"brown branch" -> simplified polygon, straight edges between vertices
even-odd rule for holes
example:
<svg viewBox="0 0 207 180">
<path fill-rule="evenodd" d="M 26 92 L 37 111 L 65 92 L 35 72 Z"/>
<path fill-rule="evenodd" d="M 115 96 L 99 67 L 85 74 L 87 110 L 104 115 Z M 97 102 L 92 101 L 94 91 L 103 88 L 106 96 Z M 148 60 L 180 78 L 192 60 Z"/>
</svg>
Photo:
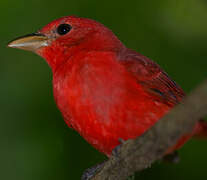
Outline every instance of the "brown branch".
<svg viewBox="0 0 207 180">
<path fill-rule="evenodd" d="M 129 140 L 124 143 L 120 150 L 118 157 L 113 156 L 105 163 L 103 167 L 91 180 L 124 180 L 135 172 L 137 171 L 141 171 L 149 167 L 155 161 L 163 157 L 164 154 L 168 148 L 173 146 L 181 136 L 188 132 L 190 132 L 197 121 L 201 118 L 207 115 L 207 80 L 186 97 L 182 103 L 177 106 L 169 113 L 164 117 L 142 136 L 134 140 Z"/>
</svg>

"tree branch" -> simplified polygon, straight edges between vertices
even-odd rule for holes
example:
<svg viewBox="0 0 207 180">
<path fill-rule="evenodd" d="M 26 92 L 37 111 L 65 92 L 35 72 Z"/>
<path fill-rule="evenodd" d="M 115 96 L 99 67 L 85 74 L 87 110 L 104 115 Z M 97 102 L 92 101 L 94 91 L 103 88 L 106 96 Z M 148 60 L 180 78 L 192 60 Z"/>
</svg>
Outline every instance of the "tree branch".
<svg viewBox="0 0 207 180">
<path fill-rule="evenodd" d="M 134 140 L 129 140 L 124 143 L 120 150 L 118 157 L 112 156 L 104 165 L 101 169 L 91 180 L 124 180 L 135 172 L 137 171 L 141 171 L 151 166 L 153 162 L 163 157 L 167 150 L 175 144 L 180 137 L 189 132 L 191 132 L 196 122 L 201 118 L 207 115 L 207 80 L 202 83 L 202 84 L 186 97 L 182 103 L 178 105 L 171 111 L 159 121 L 149 130 L 140 137 Z"/>
</svg>

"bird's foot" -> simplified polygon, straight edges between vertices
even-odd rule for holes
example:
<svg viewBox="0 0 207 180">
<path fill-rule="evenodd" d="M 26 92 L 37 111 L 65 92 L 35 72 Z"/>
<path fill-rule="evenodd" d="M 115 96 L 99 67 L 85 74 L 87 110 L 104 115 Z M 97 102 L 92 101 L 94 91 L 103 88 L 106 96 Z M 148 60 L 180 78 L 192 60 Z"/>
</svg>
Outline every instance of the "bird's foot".
<svg viewBox="0 0 207 180">
<path fill-rule="evenodd" d="M 169 163 L 174 163 L 174 164 L 179 162 L 180 160 L 179 155 L 177 151 L 174 152 L 163 157 L 163 161 Z"/>
<path fill-rule="evenodd" d="M 117 157 L 118 157 L 120 150 L 122 146 L 125 142 L 125 140 L 124 140 L 120 138 L 119 137 L 119 142 L 122 144 L 120 144 L 113 149 L 112 152 L 112 156 Z"/>
<path fill-rule="evenodd" d="M 89 180 L 96 175 L 99 171 L 104 166 L 105 162 L 98 164 L 92 167 L 85 170 L 81 178 L 81 180 Z"/>
</svg>

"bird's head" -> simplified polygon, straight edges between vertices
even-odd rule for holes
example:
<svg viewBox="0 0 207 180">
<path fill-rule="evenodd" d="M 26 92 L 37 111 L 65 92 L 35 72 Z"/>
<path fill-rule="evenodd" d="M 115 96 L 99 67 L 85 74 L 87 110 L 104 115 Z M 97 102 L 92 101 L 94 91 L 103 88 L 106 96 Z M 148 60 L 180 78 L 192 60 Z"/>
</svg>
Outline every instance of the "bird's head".
<svg viewBox="0 0 207 180">
<path fill-rule="evenodd" d="M 123 45 L 113 33 L 107 28 L 101 24 L 93 20 L 89 19 L 72 16 L 66 16 L 53 21 L 44 27 L 40 30 L 38 32 L 17 38 L 8 44 L 9 47 L 27 50 L 34 52 L 45 58 L 48 63 L 54 71 L 57 67 L 72 56 L 79 52 L 84 51 L 104 50 L 113 51 L 118 51 Z"/>
</svg>

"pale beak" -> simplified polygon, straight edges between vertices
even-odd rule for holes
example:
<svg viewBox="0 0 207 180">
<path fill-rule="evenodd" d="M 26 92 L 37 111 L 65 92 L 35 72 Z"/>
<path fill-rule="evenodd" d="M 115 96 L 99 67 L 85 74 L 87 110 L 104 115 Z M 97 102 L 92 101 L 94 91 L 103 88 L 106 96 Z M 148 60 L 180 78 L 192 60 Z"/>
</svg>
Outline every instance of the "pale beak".
<svg viewBox="0 0 207 180">
<path fill-rule="evenodd" d="M 40 48 L 43 47 L 48 46 L 48 37 L 45 36 L 45 35 L 38 33 L 34 33 L 32 34 L 28 34 L 28 35 L 17 38 L 14 40 L 8 43 L 8 47 L 16 48 L 34 52 Z"/>
</svg>

